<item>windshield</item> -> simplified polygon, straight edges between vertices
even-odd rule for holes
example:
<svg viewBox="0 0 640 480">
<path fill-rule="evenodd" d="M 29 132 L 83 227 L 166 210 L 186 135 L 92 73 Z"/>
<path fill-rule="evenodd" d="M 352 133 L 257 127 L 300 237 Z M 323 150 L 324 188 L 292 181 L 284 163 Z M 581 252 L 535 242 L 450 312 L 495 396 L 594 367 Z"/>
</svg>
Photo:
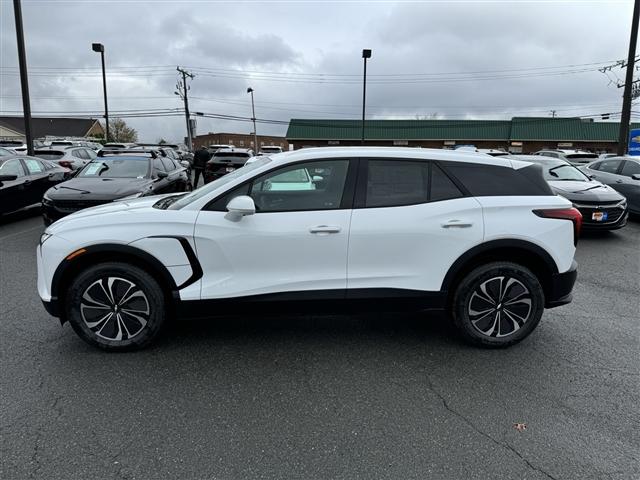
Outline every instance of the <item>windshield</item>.
<svg viewBox="0 0 640 480">
<path fill-rule="evenodd" d="M 191 193 L 181 198 L 167 208 L 169 209 L 174 210 L 180 209 L 199 199 L 213 191 L 245 175 L 250 172 L 259 168 L 271 162 L 271 157 L 264 156 L 252 163 L 248 164 L 201 187 L 195 190 Z"/>
<path fill-rule="evenodd" d="M 543 165 L 543 175 L 546 181 L 581 181 L 586 182 L 590 180 L 588 177 L 575 167 L 569 164 L 563 163 L 556 163 L 552 164 Z"/>
<path fill-rule="evenodd" d="M 80 172 L 77 176 L 88 178 L 144 178 L 148 177 L 149 171 L 149 162 L 147 157 L 118 157 L 116 158 L 102 158 L 99 160 L 95 160 L 87 164 Z"/>
</svg>

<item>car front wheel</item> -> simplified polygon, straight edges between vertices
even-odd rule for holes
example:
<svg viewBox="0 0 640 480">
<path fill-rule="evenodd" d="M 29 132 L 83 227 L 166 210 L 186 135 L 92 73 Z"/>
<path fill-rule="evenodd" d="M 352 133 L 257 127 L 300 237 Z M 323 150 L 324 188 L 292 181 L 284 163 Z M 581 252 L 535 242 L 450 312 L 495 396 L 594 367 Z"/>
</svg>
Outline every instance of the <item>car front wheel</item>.
<svg viewBox="0 0 640 480">
<path fill-rule="evenodd" d="M 145 347 L 157 336 L 165 320 L 165 300 L 162 289 L 155 279 L 145 271 L 136 266 L 124 263 L 109 262 L 95 265 L 81 272 L 71 283 L 66 302 L 67 317 L 74 331 L 87 343 L 105 350 L 116 351 L 136 350 Z"/>
<path fill-rule="evenodd" d="M 456 290 L 453 298 L 452 311 L 454 323 L 464 339 L 473 344 L 491 348 L 507 347 L 519 342 L 526 337 L 535 329 L 541 318 L 545 303 L 543 289 L 537 277 L 527 268 L 511 262 L 494 262 L 476 268 L 463 278 Z"/>
</svg>

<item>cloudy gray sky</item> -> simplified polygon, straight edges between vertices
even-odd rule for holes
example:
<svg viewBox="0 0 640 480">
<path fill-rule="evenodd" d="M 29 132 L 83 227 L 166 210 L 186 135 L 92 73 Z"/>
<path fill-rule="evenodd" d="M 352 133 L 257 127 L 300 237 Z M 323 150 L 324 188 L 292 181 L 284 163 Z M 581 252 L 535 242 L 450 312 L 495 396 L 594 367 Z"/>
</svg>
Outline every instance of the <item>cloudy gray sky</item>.
<svg viewBox="0 0 640 480">
<path fill-rule="evenodd" d="M 412 118 L 437 115 L 442 118 L 507 118 L 520 115 L 547 116 L 552 109 L 562 116 L 589 115 L 619 111 L 621 91 L 609 82 L 625 75 L 618 67 L 606 75 L 597 71 L 600 66 L 626 58 L 633 0 L 579 1 L 407 1 L 403 2 L 319 1 L 85 1 L 22 0 L 33 112 L 102 112 L 102 90 L 98 54 L 91 51 L 91 42 L 102 42 L 106 48 L 110 111 L 180 109 L 182 101 L 175 95 L 176 65 L 185 66 L 196 75 L 191 84 L 191 111 L 246 117 L 252 116 L 247 86 L 255 88 L 257 118 L 284 121 L 294 118 L 359 118 L 361 106 L 362 48 L 371 48 L 374 54 L 368 66 L 369 81 L 367 91 L 368 118 Z M 0 0 L 0 112 L 4 114 L 22 110 L 12 1 Z M 163 137 L 175 141 L 185 136 L 183 116 L 127 119 L 147 142 Z M 197 132 L 250 132 L 250 123 L 199 117 Z M 285 134 L 285 124 L 259 124 L 258 133 Z"/>
</svg>

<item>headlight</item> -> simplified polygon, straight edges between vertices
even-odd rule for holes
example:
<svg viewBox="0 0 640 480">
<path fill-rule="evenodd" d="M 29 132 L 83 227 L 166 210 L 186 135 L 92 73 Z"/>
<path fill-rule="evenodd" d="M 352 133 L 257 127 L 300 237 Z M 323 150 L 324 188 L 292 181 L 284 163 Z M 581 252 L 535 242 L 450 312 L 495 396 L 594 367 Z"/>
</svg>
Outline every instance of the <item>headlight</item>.
<svg viewBox="0 0 640 480">
<path fill-rule="evenodd" d="M 52 236 L 52 234 L 45 232 L 41 235 L 40 240 L 40 242 L 39 242 L 41 246 L 45 243 L 44 242 Z"/>
<path fill-rule="evenodd" d="M 144 195 L 144 192 L 137 192 L 137 193 L 130 195 L 117 199 L 113 200 L 116 201 L 120 201 L 124 200 L 133 199 L 140 197 Z"/>
</svg>

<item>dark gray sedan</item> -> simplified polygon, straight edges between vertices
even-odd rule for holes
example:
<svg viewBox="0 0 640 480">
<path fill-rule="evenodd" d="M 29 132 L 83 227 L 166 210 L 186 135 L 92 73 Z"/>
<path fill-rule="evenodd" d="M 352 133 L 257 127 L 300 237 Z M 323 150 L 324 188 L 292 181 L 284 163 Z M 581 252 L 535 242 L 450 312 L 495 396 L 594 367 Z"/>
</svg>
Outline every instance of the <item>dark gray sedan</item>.
<svg viewBox="0 0 640 480">
<path fill-rule="evenodd" d="M 585 173 L 595 179 L 610 186 L 619 192 L 627 198 L 629 211 L 636 215 L 640 215 L 640 157 L 628 156 L 623 157 L 613 157 L 591 163 L 581 168 Z"/>
<path fill-rule="evenodd" d="M 583 216 L 583 230 L 611 230 L 625 227 L 628 218 L 627 203 L 625 197 L 612 188 L 596 180 L 592 179 L 576 167 L 564 160 L 557 159 L 541 156 L 517 155 L 510 158 L 540 164 L 543 170 L 543 176 L 555 193 L 570 200 Z"/>
</svg>

